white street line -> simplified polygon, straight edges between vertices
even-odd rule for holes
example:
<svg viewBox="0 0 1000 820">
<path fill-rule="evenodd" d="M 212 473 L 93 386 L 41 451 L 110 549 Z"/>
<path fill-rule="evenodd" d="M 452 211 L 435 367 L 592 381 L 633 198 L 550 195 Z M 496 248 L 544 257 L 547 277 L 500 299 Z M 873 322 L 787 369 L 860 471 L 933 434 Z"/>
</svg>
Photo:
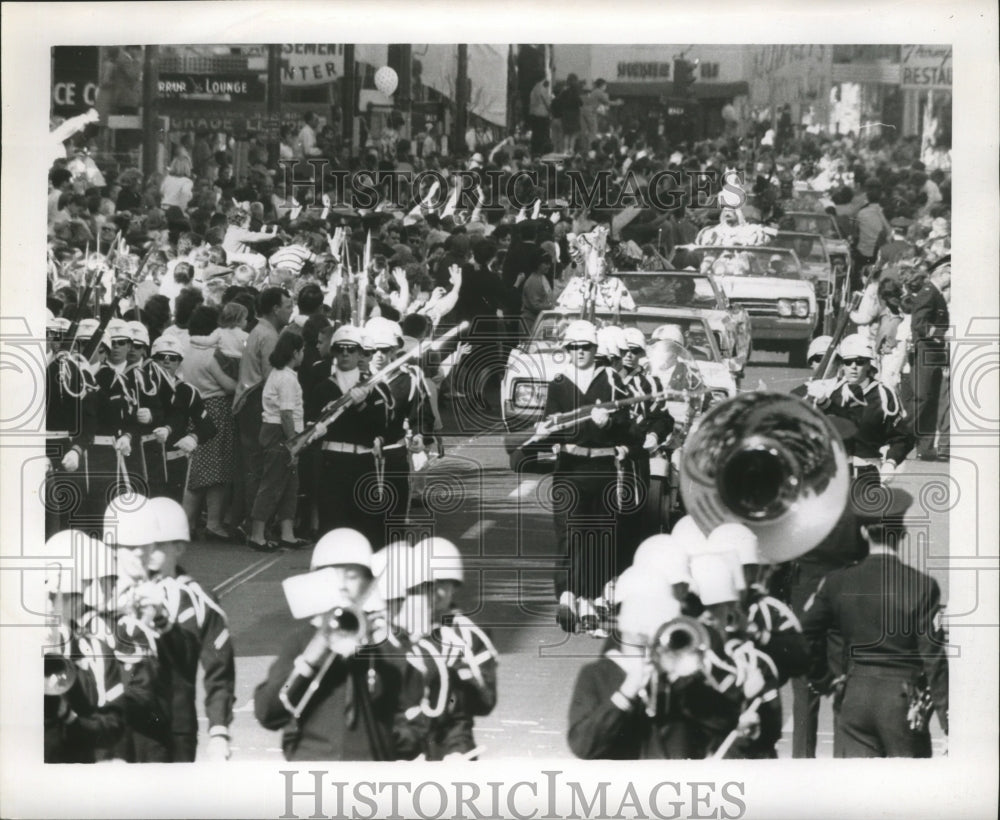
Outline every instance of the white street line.
<svg viewBox="0 0 1000 820">
<path fill-rule="evenodd" d="M 280 554 L 268 559 L 261 559 L 265 562 L 258 566 L 259 562 L 246 569 L 257 567 L 254 571 L 247 574 L 247 569 L 233 576 L 234 579 L 239 579 L 234 582 L 230 583 L 233 579 L 229 579 L 213 589 L 216 595 L 220 598 L 230 593 L 240 586 L 246 583 L 262 573 L 278 562 L 283 555 Z"/>
<path fill-rule="evenodd" d="M 490 519 L 485 519 L 475 523 L 471 526 L 460 536 L 460 540 L 466 540 L 476 538 L 491 529 L 496 522 Z"/>
<path fill-rule="evenodd" d="M 520 725 L 537 726 L 539 721 L 529 720 L 518 720 L 510 719 L 508 720 L 501 720 L 500 723 L 502 724 L 515 725 Z"/>
<path fill-rule="evenodd" d="M 535 488 L 539 484 L 538 480 L 529 479 L 521 482 L 518 487 L 509 493 L 507 497 L 513 497 L 522 498 L 530 494 Z"/>
</svg>

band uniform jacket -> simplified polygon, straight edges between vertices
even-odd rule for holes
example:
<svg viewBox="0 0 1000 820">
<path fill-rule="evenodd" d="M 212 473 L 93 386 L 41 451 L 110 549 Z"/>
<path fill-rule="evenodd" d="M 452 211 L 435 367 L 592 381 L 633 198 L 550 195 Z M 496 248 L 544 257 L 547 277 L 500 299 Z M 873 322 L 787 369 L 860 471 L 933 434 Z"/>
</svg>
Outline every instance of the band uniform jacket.
<svg viewBox="0 0 1000 820">
<path fill-rule="evenodd" d="M 626 677 L 626 672 L 615 658 L 621 653 L 610 645 L 602 657 L 582 667 L 575 683 L 569 709 L 568 742 L 571 750 L 578 758 L 628 760 L 651 759 L 701 759 L 721 743 L 738 718 L 739 710 L 733 699 L 717 691 L 700 675 L 668 684 L 664 676 L 658 678 L 652 692 L 643 692 L 641 697 L 628 700 L 618 692 Z"/>
<path fill-rule="evenodd" d="M 674 420 L 664 402 L 648 400 L 632 406 L 631 415 L 633 419 L 640 427 L 644 439 L 646 434 L 651 432 L 655 434 L 660 445 L 666 441 L 674 427 Z M 665 388 L 659 381 L 639 367 L 630 372 L 621 374 L 623 381 L 632 396 L 637 396 L 661 391 Z"/>
<path fill-rule="evenodd" d="M 384 414 L 384 432 L 381 434 L 386 445 L 394 444 L 404 439 L 407 433 L 420 434 L 426 443 L 434 439 L 434 422 L 428 399 L 428 392 L 423 373 L 417 365 L 404 365 L 390 376 L 387 382 L 383 382 L 376 385 L 373 392 L 372 406 Z"/>
<path fill-rule="evenodd" d="M 609 367 L 598 367 L 586 391 L 581 391 L 575 382 L 565 374 L 559 374 L 549 383 L 546 400 L 545 416 L 576 411 L 599 402 L 604 403 L 627 398 L 632 394 L 619 375 Z M 588 448 L 606 448 L 621 445 L 630 446 L 641 445 L 643 437 L 640 429 L 633 421 L 627 408 L 621 408 L 611 413 L 609 424 L 600 428 L 588 417 L 572 426 L 552 433 L 548 441 L 563 444 L 571 444 Z M 559 457 L 561 463 L 567 454 L 562 452 Z"/>
<path fill-rule="evenodd" d="M 913 448 L 915 441 L 911 425 L 895 392 L 877 380 L 872 380 L 863 388 L 842 382 L 837 384 L 827 404 L 820 406 L 825 413 L 843 418 L 855 425 L 856 432 L 847 444 L 848 452 L 860 458 L 880 458 L 880 448 L 889 445 L 886 457 L 900 465 Z"/>
<path fill-rule="evenodd" d="M 298 718 L 293 717 L 279 697 L 286 684 L 307 684 L 296 663 L 315 633 L 315 627 L 306 623 L 284 643 L 265 680 L 257 686 L 254 696 L 255 715 L 264 729 L 283 730 L 282 746 L 287 760 L 343 760 L 411 759 L 418 754 L 422 743 L 421 722 L 406 720 L 406 709 L 420 704 L 423 687 L 422 675 L 395 652 L 388 652 L 377 646 L 364 647 L 352 658 L 337 657 L 326 670 Z M 371 737 L 366 712 L 371 720 Z"/>
<path fill-rule="evenodd" d="M 95 404 L 86 397 L 98 387 L 91 373 L 79 360 L 68 353 L 60 352 L 48 364 L 46 370 L 46 430 L 51 433 L 58 432 L 68 432 L 70 444 L 85 448 L 92 440 L 96 427 Z"/>
<path fill-rule="evenodd" d="M 118 438 L 127 433 L 133 433 L 136 425 L 135 419 L 136 401 L 133 378 L 128 371 L 120 373 L 108 364 L 104 364 L 93 374 L 97 389 L 87 395 L 93 403 L 92 411 L 96 419 L 96 434 Z M 136 447 L 138 442 L 132 442 Z"/>
<path fill-rule="evenodd" d="M 371 448 L 376 437 L 385 433 L 384 406 L 378 402 L 378 397 L 373 390 L 364 402 L 358 405 L 348 407 L 340 416 L 329 425 L 324 441 L 341 442 Z M 335 370 L 329 369 L 326 378 L 313 382 L 304 396 L 304 418 L 306 422 L 315 422 L 320 418 L 324 410 L 329 404 L 342 398 L 343 394 L 335 378 Z M 371 380 L 367 374 L 362 373 L 356 386 L 363 387 Z"/>
<path fill-rule="evenodd" d="M 194 433 L 197 437 L 199 444 L 205 443 L 217 434 L 217 427 L 208 414 L 203 400 L 198 389 L 183 380 L 177 380 L 173 386 L 173 394 L 167 424 L 171 431 L 167 441 L 168 448 L 173 448 L 177 441 L 190 433 Z"/>
<path fill-rule="evenodd" d="M 810 651 L 810 680 L 820 680 L 827 676 L 826 633 L 832 629 L 842 633 L 848 680 L 859 673 L 877 677 L 902 677 L 917 680 L 924 674 L 942 728 L 948 732 L 948 668 L 941 619 L 940 587 L 934 578 L 905 564 L 895 554 L 871 554 L 859 564 L 829 573 L 806 606 L 802 626 Z"/>
<path fill-rule="evenodd" d="M 205 709 L 210 734 L 223 730 L 227 732 L 232 721 L 235 696 L 235 673 L 234 652 L 226 616 L 218 601 L 178 567 L 179 576 L 160 579 L 157 583 L 161 586 L 165 607 L 165 628 L 161 629 L 157 645 L 160 662 L 168 667 L 173 691 L 172 708 L 172 735 L 197 735 L 198 724 L 195 700 L 197 672 L 200 664 L 204 673 Z"/>
<path fill-rule="evenodd" d="M 786 603 L 768 595 L 760 595 L 750 606 L 748 612 L 748 633 L 758 649 L 768 655 L 774 664 L 779 688 L 791 678 L 805 674 L 808 668 L 808 650 L 799 620 Z"/>
</svg>

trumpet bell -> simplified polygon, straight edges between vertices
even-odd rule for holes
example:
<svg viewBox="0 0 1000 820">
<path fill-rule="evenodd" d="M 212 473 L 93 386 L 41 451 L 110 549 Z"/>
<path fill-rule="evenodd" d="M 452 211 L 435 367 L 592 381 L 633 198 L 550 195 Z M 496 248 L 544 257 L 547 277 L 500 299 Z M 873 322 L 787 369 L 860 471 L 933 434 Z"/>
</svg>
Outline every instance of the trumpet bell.
<svg viewBox="0 0 1000 820">
<path fill-rule="evenodd" d="M 717 405 L 697 420 L 686 442 L 681 459 L 681 491 L 687 511 L 706 535 L 724 522 L 744 523 L 756 534 L 762 559 L 773 564 L 791 560 L 811 550 L 833 530 L 847 503 L 850 477 L 846 451 L 838 432 L 828 418 L 802 400 L 786 394 L 755 392 L 742 394 Z"/>
<path fill-rule="evenodd" d="M 697 620 L 688 616 L 679 616 L 661 625 L 654 634 L 650 646 L 653 664 L 657 670 L 668 677 L 671 681 L 694 674 L 703 669 L 704 656 L 712 647 L 711 635 L 707 627 Z"/>
<path fill-rule="evenodd" d="M 43 672 L 44 678 L 44 695 L 58 697 L 63 695 L 71 689 L 76 681 L 77 671 L 74 663 L 69 659 L 62 656 L 49 654 L 44 656 Z"/>
</svg>

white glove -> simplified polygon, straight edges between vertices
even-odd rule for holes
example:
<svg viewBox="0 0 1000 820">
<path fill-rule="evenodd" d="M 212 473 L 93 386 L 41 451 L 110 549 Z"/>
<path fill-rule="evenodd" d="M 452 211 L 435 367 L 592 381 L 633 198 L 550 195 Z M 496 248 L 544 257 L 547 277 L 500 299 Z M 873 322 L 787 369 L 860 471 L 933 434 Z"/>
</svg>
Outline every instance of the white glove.
<svg viewBox="0 0 1000 820">
<path fill-rule="evenodd" d="M 414 434 L 408 443 L 407 447 L 410 453 L 422 453 L 425 449 L 425 445 L 422 436 L 419 434 Z"/>
<path fill-rule="evenodd" d="M 190 454 L 198 445 L 197 441 L 191 434 L 179 439 L 175 446 L 186 454 Z"/>
<path fill-rule="evenodd" d="M 610 422 L 610 412 L 603 407 L 597 406 L 592 409 L 590 415 L 591 421 L 598 427 L 606 427 Z"/>
<path fill-rule="evenodd" d="M 820 402 L 828 401 L 831 396 L 837 383 L 837 379 L 827 379 L 823 380 L 815 380 L 807 382 L 806 388 L 808 397 Z"/>
<path fill-rule="evenodd" d="M 221 762 L 229 760 L 230 754 L 229 740 L 226 736 L 216 735 L 209 737 L 206 756 L 207 760 L 215 762 Z"/>
<path fill-rule="evenodd" d="M 651 451 L 655 449 L 659 444 L 659 440 L 655 433 L 650 432 L 646 434 L 643 445 L 643 449 Z"/>
<path fill-rule="evenodd" d="M 314 427 L 314 431 L 313 435 L 314 439 L 318 439 L 323 438 L 327 435 L 328 427 L 325 423 L 317 422 Z"/>
<path fill-rule="evenodd" d="M 137 411 L 137 419 L 140 424 L 147 424 L 151 423 L 152 419 L 151 411 L 147 408 L 139 408 Z"/>
<path fill-rule="evenodd" d="M 153 430 L 153 434 L 158 442 L 162 443 L 166 442 L 169 436 L 170 430 L 166 427 L 159 427 Z"/>
<path fill-rule="evenodd" d="M 889 460 L 882 463 L 880 467 L 880 477 L 883 483 L 886 484 L 890 483 L 896 474 L 897 466 L 893 461 Z"/>
<path fill-rule="evenodd" d="M 737 729 L 742 737 L 756 739 L 760 734 L 760 716 L 755 712 L 741 714 L 739 719 Z"/>
<path fill-rule="evenodd" d="M 79 466 L 79 453 L 75 450 L 69 450 L 64 456 L 61 461 L 61 464 L 64 469 L 69 472 L 75 472 Z"/>
<path fill-rule="evenodd" d="M 360 405 L 366 400 L 371 391 L 372 387 L 359 385 L 352 388 L 347 395 L 350 397 L 352 405 Z"/>
<path fill-rule="evenodd" d="M 131 441 L 130 436 L 124 435 L 115 440 L 114 449 L 126 457 L 131 456 Z"/>
</svg>

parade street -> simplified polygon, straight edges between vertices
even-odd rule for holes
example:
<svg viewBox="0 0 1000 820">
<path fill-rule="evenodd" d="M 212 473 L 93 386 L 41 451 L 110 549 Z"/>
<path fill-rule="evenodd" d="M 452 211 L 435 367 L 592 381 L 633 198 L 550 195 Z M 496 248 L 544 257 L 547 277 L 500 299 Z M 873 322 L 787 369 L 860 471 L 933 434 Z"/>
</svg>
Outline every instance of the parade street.
<svg viewBox="0 0 1000 820">
<path fill-rule="evenodd" d="M 410 521 L 419 526 L 422 521 L 458 545 L 465 560 L 466 581 L 460 602 L 464 610 L 490 632 L 500 654 L 498 706 L 490 717 L 477 719 L 475 734 L 483 759 L 571 757 L 566 741 L 566 722 L 572 683 L 580 666 L 599 655 L 602 642 L 586 635 L 567 635 L 555 625 L 552 574 L 555 552 L 551 515 L 546 506 L 550 477 L 535 472 L 518 477 L 509 468 L 499 421 L 482 434 L 447 435 L 445 458 L 436 462 L 428 474 L 424 508 L 413 507 Z M 236 702 L 232 736 L 233 761 L 282 759 L 279 733 L 263 730 L 253 715 L 253 694 L 293 624 L 281 587 L 282 579 L 308 570 L 310 549 L 260 556 L 238 545 L 192 543 L 184 568 L 219 597 L 228 615 L 236 653 Z M 788 367 L 785 353 L 756 352 L 741 387 L 786 392 L 808 378 L 808 370 Z M 906 461 L 897 482 L 915 494 L 931 473 L 939 473 L 948 466 L 910 460 Z M 817 757 L 833 757 L 832 712 L 827 698 L 821 709 Z M 782 692 L 785 721 L 778 756 L 791 757 L 791 686 Z M 947 537 L 947 514 L 931 520 L 931 543 L 944 543 Z M 943 601 L 949 599 L 946 571 L 928 568 L 942 586 Z M 940 754 L 943 740 L 936 722 L 932 726 L 935 755 Z M 447 407 L 446 435 L 455 427 Z"/>
</svg>

